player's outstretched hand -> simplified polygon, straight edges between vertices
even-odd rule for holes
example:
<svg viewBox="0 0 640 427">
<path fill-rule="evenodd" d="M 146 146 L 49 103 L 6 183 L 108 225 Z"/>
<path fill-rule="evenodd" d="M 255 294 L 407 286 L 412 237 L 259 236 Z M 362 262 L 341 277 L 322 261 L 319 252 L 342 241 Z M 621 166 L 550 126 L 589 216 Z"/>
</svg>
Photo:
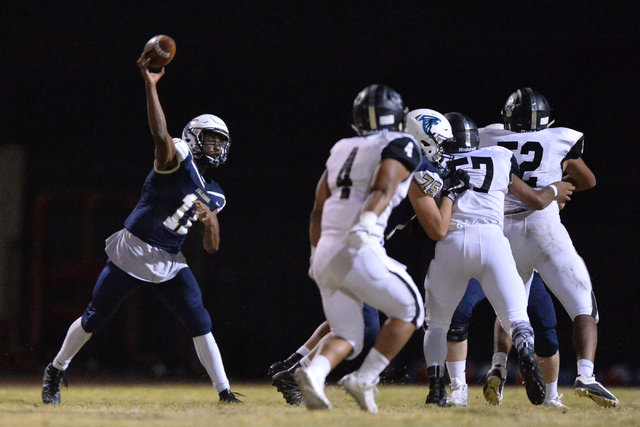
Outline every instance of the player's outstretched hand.
<svg viewBox="0 0 640 427">
<path fill-rule="evenodd" d="M 157 73 L 152 73 L 149 69 L 149 63 L 151 60 L 151 58 L 145 57 L 144 52 L 137 61 L 137 64 L 145 81 L 154 84 L 156 84 L 165 73 L 165 69 L 164 67 Z"/>
<path fill-rule="evenodd" d="M 556 197 L 556 199 L 563 208 L 567 201 L 571 200 L 571 197 L 570 197 L 575 189 L 575 187 L 572 183 L 564 181 L 557 181 L 552 184 L 558 189 L 558 194 Z"/>
<path fill-rule="evenodd" d="M 450 174 L 445 183 L 445 186 L 442 192 L 443 195 L 450 198 L 453 202 L 461 194 L 465 191 L 470 188 L 470 179 L 468 174 L 465 170 L 461 169 L 457 169 L 452 173 Z"/>
</svg>

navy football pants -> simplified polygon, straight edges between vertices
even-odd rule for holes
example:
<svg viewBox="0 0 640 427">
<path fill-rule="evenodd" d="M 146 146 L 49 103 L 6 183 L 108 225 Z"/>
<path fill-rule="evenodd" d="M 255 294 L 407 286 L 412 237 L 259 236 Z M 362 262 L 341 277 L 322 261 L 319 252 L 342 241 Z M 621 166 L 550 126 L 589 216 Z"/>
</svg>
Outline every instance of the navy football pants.
<svg viewBox="0 0 640 427">
<path fill-rule="evenodd" d="M 535 351 L 538 356 L 543 357 L 551 357 L 557 352 L 558 348 L 557 334 L 555 329 L 557 322 L 554 306 L 551 298 L 545 287 L 544 283 L 538 273 L 534 272 L 533 280 L 531 285 L 527 311 L 535 334 Z M 472 278 L 469 282 L 467 289 L 452 318 L 450 329 L 457 329 L 468 330 L 469 324 L 473 309 L 477 304 L 485 298 L 484 293 L 478 281 Z"/>
<path fill-rule="evenodd" d="M 150 286 L 153 292 L 163 303 L 184 325 L 192 337 L 200 336 L 209 333 L 212 327 L 210 315 L 203 305 L 201 291 L 193 274 L 189 268 L 183 268 L 173 279 L 160 283 L 151 283 L 134 278 L 109 261 L 108 261 L 98 278 L 94 287 L 91 301 L 85 310 L 82 317 L 82 328 L 89 333 L 97 332 L 104 327 L 120 305 L 131 292 L 144 286 Z"/>
</svg>

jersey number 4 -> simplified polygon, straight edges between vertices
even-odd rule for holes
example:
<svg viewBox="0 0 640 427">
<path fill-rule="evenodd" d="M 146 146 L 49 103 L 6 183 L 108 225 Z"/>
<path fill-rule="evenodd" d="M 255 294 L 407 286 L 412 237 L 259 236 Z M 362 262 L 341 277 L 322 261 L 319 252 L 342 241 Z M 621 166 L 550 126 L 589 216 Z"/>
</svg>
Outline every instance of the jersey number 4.
<svg viewBox="0 0 640 427">
<path fill-rule="evenodd" d="M 359 147 L 354 147 L 347 158 L 345 162 L 342 166 L 338 174 L 336 182 L 337 187 L 341 188 L 341 199 L 348 199 L 350 195 L 350 189 L 353 184 L 350 178 L 350 174 L 353 164 L 356 155 Z"/>
<path fill-rule="evenodd" d="M 488 193 L 490 188 L 494 173 L 493 160 L 489 157 L 477 157 L 471 156 L 469 157 L 463 157 L 453 160 L 448 164 L 452 171 L 452 172 L 457 168 L 467 165 L 471 162 L 471 168 L 474 169 L 481 170 L 483 165 L 485 170 L 485 177 L 480 188 L 471 186 L 474 191 L 484 193 Z"/>
</svg>

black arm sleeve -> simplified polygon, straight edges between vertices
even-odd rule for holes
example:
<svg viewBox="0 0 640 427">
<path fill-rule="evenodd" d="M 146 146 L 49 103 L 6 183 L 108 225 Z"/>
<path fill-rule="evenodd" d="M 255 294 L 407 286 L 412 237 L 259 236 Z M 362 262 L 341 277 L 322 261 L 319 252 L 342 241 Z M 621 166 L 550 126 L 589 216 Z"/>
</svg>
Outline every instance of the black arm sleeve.
<svg viewBox="0 0 640 427">
<path fill-rule="evenodd" d="M 581 157 L 583 152 L 584 136 L 582 136 L 572 147 L 562 161 L 562 163 L 567 160 L 572 159 L 576 159 Z"/>
<path fill-rule="evenodd" d="M 422 161 L 422 154 L 416 143 L 411 139 L 407 137 L 401 137 L 390 142 L 383 150 L 381 154 L 381 158 L 382 160 L 390 158 L 398 161 L 404 165 L 410 173 L 411 172 L 415 171 Z"/>
<path fill-rule="evenodd" d="M 518 177 L 522 179 L 523 175 L 523 174 L 520 169 L 516 159 L 514 155 L 512 155 L 510 161 L 511 159 L 511 174 L 515 174 Z"/>
</svg>

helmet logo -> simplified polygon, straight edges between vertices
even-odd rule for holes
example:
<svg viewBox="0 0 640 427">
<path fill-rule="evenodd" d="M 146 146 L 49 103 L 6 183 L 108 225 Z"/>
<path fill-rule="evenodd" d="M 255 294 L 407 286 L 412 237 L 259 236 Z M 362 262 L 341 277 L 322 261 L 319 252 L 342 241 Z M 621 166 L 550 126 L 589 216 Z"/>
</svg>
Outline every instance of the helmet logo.
<svg viewBox="0 0 640 427">
<path fill-rule="evenodd" d="M 422 122 L 423 129 L 425 133 L 425 134 L 430 135 L 432 126 L 437 126 L 441 121 L 440 119 L 434 116 L 428 115 L 422 114 L 424 115 L 417 116 L 415 119 Z"/>
</svg>

